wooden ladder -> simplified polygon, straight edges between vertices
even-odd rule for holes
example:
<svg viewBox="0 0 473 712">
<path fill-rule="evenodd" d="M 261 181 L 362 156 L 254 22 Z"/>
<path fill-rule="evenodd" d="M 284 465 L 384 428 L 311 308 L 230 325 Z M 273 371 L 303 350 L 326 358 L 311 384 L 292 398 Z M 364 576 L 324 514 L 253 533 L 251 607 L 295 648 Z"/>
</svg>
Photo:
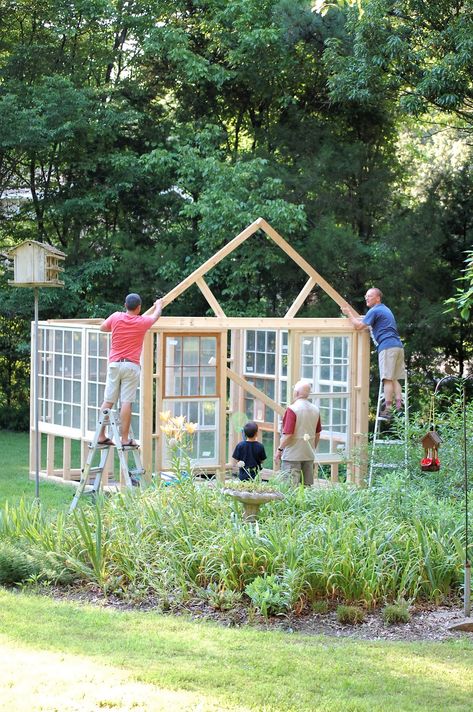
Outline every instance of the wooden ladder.
<svg viewBox="0 0 473 712">
<path fill-rule="evenodd" d="M 388 446 L 403 446 L 404 452 L 404 468 L 407 472 L 408 460 L 408 384 L 407 375 L 404 380 L 403 395 L 403 401 L 404 405 L 403 416 L 402 437 L 391 438 L 391 429 L 383 431 L 383 423 L 391 423 L 380 414 L 384 408 L 383 382 L 380 379 L 375 422 L 375 426 L 372 439 L 372 447 L 369 471 L 368 486 L 371 486 L 374 474 L 376 470 L 380 470 L 395 469 L 399 467 L 398 463 L 389 462 L 386 456 Z"/>
</svg>

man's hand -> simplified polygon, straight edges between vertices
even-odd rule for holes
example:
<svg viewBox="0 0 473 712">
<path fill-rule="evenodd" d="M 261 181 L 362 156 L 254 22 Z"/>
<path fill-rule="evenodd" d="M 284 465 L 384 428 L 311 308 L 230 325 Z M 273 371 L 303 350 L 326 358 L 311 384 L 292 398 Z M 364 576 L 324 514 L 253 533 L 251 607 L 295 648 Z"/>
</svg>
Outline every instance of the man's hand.
<svg viewBox="0 0 473 712">
<path fill-rule="evenodd" d="M 154 317 L 155 321 L 161 316 L 163 305 L 162 299 L 158 298 L 155 302 L 153 306 L 154 311 L 153 312 L 152 316 Z"/>
</svg>

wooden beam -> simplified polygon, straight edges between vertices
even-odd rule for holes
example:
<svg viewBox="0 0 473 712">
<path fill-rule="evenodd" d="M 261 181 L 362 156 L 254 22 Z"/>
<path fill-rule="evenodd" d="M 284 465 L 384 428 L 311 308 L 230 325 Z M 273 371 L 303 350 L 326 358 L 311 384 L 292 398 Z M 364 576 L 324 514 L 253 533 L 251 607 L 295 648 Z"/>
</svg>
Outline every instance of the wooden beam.
<svg viewBox="0 0 473 712">
<path fill-rule="evenodd" d="M 285 318 L 293 318 L 297 313 L 312 290 L 316 284 L 315 279 L 311 276 L 285 315 Z"/>
<path fill-rule="evenodd" d="M 289 256 L 305 271 L 307 275 L 314 278 L 316 282 L 340 307 L 348 305 L 357 316 L 356 311 L 310 264 L 293 248 L 262 218 L 259 227 Z"/>
<path fill-rule="evenodd" d="M 196 281 L 196 283 L 199 288 L 216 315 L 217 316 L 225 318 L 225 314 L 222 308 L 212 292 L 203 278 L 199 277 Z"/>
<path fill-rule="evenodd" d="M 226 372 L 227 372 L 227 376 L 249 393 L 282 416 L 284 416 L 285 408 L 259 390 L 254 386 L 247 382 L 244 378 L 240 376 L 231 369 L 227 367 Z"/>
<path fill-rule="evenodd" d="M 233 251 L 249 237 L 258 230 L 263 222 L 260 217 L 250 225 L 232 240 L 181 282 L 163 297 L 163 305 L 167 306 L 185 291 L 201 277 L 205 274 Z"/>
</svg>

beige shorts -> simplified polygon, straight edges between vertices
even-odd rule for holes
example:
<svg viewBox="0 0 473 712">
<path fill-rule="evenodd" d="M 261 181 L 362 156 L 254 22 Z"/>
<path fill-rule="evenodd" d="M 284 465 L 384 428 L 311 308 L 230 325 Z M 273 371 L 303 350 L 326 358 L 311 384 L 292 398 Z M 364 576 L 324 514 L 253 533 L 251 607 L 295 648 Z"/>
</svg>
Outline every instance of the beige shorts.
<svg viewBox="0 0 473 712">
<path fill-rule="evenodd" d="M 405 379 L 406 377 L 404 358 L 404 349 L 400 347 L 393 347 L 379 351 L 379 368 L 381 381 L 382 379 L 393 380 Z"/>
<path fill-rule="evenodd" d="M 140 366 L 132 362 L 111 362 L 108 366 L 106 383 L 104 397 L 105 402 L 116 403 L 119 396 L 121 403 L 134 401 L 140 378 Z"/>
</svg>

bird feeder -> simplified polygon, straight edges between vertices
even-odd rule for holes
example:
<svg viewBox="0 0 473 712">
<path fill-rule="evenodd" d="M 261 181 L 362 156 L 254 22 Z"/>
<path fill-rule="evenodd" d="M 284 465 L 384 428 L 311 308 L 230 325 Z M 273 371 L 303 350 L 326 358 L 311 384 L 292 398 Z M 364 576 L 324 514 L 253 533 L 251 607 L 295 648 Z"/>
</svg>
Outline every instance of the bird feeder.
<svg viewBox="0 0 473 712">
<path fill-rule="evenodd" d="M 440 470 L 440 462 L 438 456 L 438 447 L 442 441 L 436 430 L 430 430 L 422 439 L 422 445 L 424 449 L 424 456 L 421 461 L 421 470 L 431 472 Z"/>
</svg>

